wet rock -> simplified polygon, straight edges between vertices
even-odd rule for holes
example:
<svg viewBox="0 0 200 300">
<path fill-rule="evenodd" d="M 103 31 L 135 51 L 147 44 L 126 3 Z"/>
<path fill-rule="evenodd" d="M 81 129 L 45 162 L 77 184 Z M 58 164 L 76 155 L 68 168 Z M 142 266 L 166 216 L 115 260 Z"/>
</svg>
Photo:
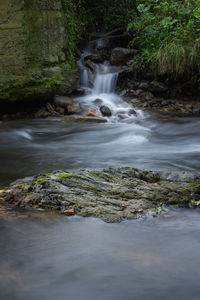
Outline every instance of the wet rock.
<svg viewBox="0 0 200 300">
<path fill-rule="evenodd" d="M 150 83 L 149 88 L 149 89 L 152 93 L 157 94 L 159 94 L 164 93 L 168 91 L 168 87 L 163 83 L 160 82 L 156 80 L 154 80 Z"/>
<path fill-rule="evenodd" d="M 90 70 L 94 72 L 95 71 L 95 67 L 92 61 L 88 59 L 86 60 L 85 61 L 86 66 L 90 68 Z"/>
<path fill-rule="evenodd" d="M 72 101 L 71 103 L 67 105 L 67 113 L 70 114 L 77 114 L 81 113 L 82 109 L 80 102 L 76 101 Z"/>
<path fill-rule="evenodd" d="M 143 90 L 141 89 L 137 89 L 136 91 L 132 91 L 133 95 L 137 97 L 141 95 L 143 92 Z"/>
<path fill-rule="evenodd" d="M 61 107 L 57 106 L 56 109 L 57 112 L 62 115 L 65 113 L 65 109 Z"/>
<path fill-rule="evenodd" d="M 74 115 L 71 115 L 63 117 L 61 121 L 67 124 L 82 123 L 86 123 L 90 122 L 97 123 L 103 123 L 107 122 L 107 120 L 103 118 L 97 117 L 88 116 Z"/>
<path fill-rule="evenodd" d="M 136 50 L 129 50 L 131 49 L 117 47 L 113 49 L 111 54 L 110 63 L 113 65 L 123 65 L 128 61 L 133 58 L 135 51 Z"/>
<path fill-rule="evenodd" d="M 108 107 L 104 105 L 100 107 L 100 110 L 103 116 L 105 116 L 109 117 L 113 114 L 112 113 L 109 107 Z"/>
<path fill-rule="evenodd" d="M 59 116 L 59 113 L 55 111 L 55 110 L 52 105 L 48 102 L 46 105 L 47 112 L 48 111 L 51 115 L 52 116 Z"/>
<path fill-rule="evenodd" d="M 194 114 L 200 114 L 200 109 L 198 108 L 194 108 L 193 111 Z"/>
<path fill-rule="evenodd" d="M 161 106 L 167 106 L 171 104 L 171 101 L 169 100 L 162 100 L 161 102 Z"/>
<path fill-rule="evenodd" d="M 162 178 L 173 181 L 189 182 L 194 181 L 200 179 L 196 174 L 189 171 L 160 171 L 159 173 Z"/>
<path fill-rule="evenodd" d="M 189 182 L 193 176 L 184 174 L 175 177 L 169 172 L 160 174 L 147 170 L 141 170 L 130 167 L 124 167 L 120 168 L 108 168 L 100 171 L 88 170 L 81 170 L 74 173 L 70 173 L 62 171 L 56 171 L 49 174 L 45 174 L 18 180 L 13 183 L 7 188 L 0 191 L 0 200 L 14 207 L 30 209 L 35 208 L 49 210 L 58 210 L 67 215 L 71 215 L 75 214 L 83 216 L 90 216 L 102 218 L 105 222 L 118 222 L 124 219 L 137 218 L 152 211 L 160 212 L 163 205 L 177 205 L 182 207 L 199 206 L 200 200 L 200 182 Z"/>
<path fill-rule="evenodd" d="M 86 116 L 99 117 L 100 117 L 100 113 L 97 111 L 93 109 L 89 109 L 88 111 L 84 112 L 85 117 Z"/>
<path fill-rule="evenodd" d="M 61 107 L 65 109 L 67 108 L 67 105 L 72 103 L 73 99 L 69 97 L 63 96 L 55 96 L 53 100 L 54 105 L 57 106 Z"/>
<path fill-rule="evenodd" d="M 73 216 L 75 213 L 74 208 L 70 209 L 67 209 L 63 211 L 63 215 L 64 214 L 68 216 Z"/>
<path fill-rule="evenodd" d="M 118 118 L 122 120 L 126 119 L 127 117 L 126 116 L 122 114 L 118 114 Z"/>
<path fill-rule="evenodd" d="M 138 87 L 138 89 L 144 90 L 144 91 L 148 90 L 149 86 L 148 82 L 141 82 Z"/>
<path fill-rule="evenodd" d="M 129 114 L 132 115 L 136 115 L 137 113 L 136 112 L 133 108 L 129 110 Z"/>
<path fill-rule="evenodd" d="M 151 92 L 147 91 L 145 92 L 144 92 L 138 95 L 141 97 L 141 98 L 147 101 L 151 100 L 155 97 L 154 96 Z"/>
<path fill-rule="evenodd" d="M 36 117 L 34 118 L 45 118 L 51 115 L 52 114 L 48 112 L 46 108 L 47 107 L 43 107 L 37 111 L 34 116 Z"/>
<path fill-rule="evenodd" d="M 130 83 L 131 84 L 133 80 L 134 73 L 133 69 L 129 67 L 124 67 L 126 68 L 122 68 L 118 74 L 117 82 L 116 84 L 118 88 L 126 90 Z"/>
<path fill-rule="evenodd" d="M 93 102 L 95 105 L 100 107 L 102 105 L 103 101 L 104 100 L 102 100 L 98 98 L 93 101 Z"/>
<path fill-rule="evenodd" d="M 84 96 L 85 92 L 84 88 L 78 88 L 73 91 L 73 96 Z"/>
<path fill-rule="evenodd" d="M 99 54 L 91 54 L 84 57 L 85 62 L 86 61 L 89 60 L 95 63 L 103 63 L 105 59 L 104 57 L 103 57 Z"/>
</svg>

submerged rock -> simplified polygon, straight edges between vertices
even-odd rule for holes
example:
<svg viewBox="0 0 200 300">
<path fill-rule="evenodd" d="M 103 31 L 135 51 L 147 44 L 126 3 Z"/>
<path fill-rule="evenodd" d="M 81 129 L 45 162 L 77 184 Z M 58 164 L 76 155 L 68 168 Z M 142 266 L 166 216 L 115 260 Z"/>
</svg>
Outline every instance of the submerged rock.
<svg viewBox="0 0 200 300">
<path fill-rule="evenodd" d="M 74 115 L 69 115 L 64 117 L 60 120 L 63 122 L 68 124 L 79 123 L 85 123 L 89 122 L 98 123 L 103 123 L 107 122 L 107 120 L 103 118 L 91 116 Z"/>
<path fill-rule="evenodd" d="M 161 212 L 163 205 L 177 205 L 183 207 L 197 206 L 200 205 L 199 180 L 195 182 L 189 183 L 186 181 L 172 181 L 168 171 L 165 178 L 164 172 L 161 176 L 158 173 L 146 170 L 141 170 L 130 167 L 124 167 L 120 168 L 110 168 L 100 171 L 86 170 L 82 170 L 72 173 L 57 171 L 47 174 L 30 177 L 16 181 L 7 188 L 0 191 L 0 200 L 13 206 L 16 206 L 20 208 L 46 210 L 57 210 L 67 215 L 78 214 L 76 215 L 99 217 L 108 222 L 118 222 L 124 219 L 137 218 L 147 213 L 152 211 L 156 214 Z M 187 177 L 179 175 L 182 180 Z"/>
</svg>

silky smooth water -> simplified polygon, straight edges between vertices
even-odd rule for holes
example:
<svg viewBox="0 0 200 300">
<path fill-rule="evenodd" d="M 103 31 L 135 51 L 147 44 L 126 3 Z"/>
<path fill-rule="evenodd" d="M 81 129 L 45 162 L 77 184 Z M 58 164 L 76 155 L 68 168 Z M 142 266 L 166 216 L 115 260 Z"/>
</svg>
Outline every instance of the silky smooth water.
<svg viewBox="0 0 200 300">
<path fill-rule="evenodd" d="M 175 210 L 158 218 L 135 221 L 128 221 L 117 224 L 106 224 L 99 220 L 91 219 L 59 217 L 22 215 L 21 218 L 0 219 L 0 300 L 61 300 L 65 299 L 82 300 L 158 300 L 162 299 L 169 300 L 199 300 L 200 290 L 199 280 L 200 276 L 200 215 L 199 211 Z"/>
<path fill-rule="evenodd" d="M 25 120 L 0 123 L 0 182 L 1 186 L 15 179 L 34 174 L 48 172 L 55 170 L 76 170 L 80 168 L 104 168 L 110 166 L 130 166 L 158 170 L 189 170 L 200 173 L 200 140 L 199 136 L 200 118 L 174 119 L 161 119 L 144 115 L 132 120 L 128 123 L 82 124 L 70 125 L 61 123 L 60 120 Z"/>
</svg>

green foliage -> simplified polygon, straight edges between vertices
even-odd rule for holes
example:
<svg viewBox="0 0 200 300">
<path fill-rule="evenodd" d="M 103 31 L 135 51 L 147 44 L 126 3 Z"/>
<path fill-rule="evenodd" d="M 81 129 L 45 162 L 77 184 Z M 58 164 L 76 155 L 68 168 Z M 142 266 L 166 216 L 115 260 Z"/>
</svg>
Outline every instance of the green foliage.
<svg viewBox="0 0 200 300">
<path fill-rule="evenodd" d="M 62 4 L 66 19 L 66 29 L 67 33 L 66 48 L 66 54 L 71 65 L 73 66 L 75 62 L 74 59 L 75 50 L 76 46 L 81 39 L 88 23 L 86 10 L 84 5 L 84 1 L 80 0 L 76 1 L 77 0 L 62 0 Z"/>
<path fill-rule="evenodd" d="M 141 0 L 137 2 L 137 8 L 140 14 L 138 15 L 134 14 L 127 26 L 127 30 L 133 37 L 130 44 L 130 47 L 137 47 L 141 50 L 140 59 L 144 62 L 150 63 L 157 67 L 157 71 L 161 74 L 170 74 L 174 76 L 187 76 L 194 72 L 200 73 L 200 0 L 190 1 L 167 0 L 163 1 L 159 0 Z"/>
</svg>

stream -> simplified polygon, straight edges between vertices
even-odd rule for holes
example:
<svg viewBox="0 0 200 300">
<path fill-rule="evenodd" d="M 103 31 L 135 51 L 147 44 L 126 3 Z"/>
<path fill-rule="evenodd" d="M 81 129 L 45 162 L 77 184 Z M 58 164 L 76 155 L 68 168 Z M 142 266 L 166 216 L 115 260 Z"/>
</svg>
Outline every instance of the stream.
<svg viewBox="0 0 200 300">
<path fill-rule="evenodd" d="M 22 213 L 17 217 L 0 217 L 0 300 L 51 300 L 55 299 L 92 300 L 155 300 L 160 299 L 173 300 L 198 300 L 200 293 L 199 277 L 200 273 L 200 210 L 170 209 L 158 218 L 149 217 L 142 220 L 126 221 L 119 224 L 107 224 L 92 218 L 86 219 L 78 217 L 65 217 L 52 214 Z M 108 106 L 112 113 L 107 123 L 100 124 L 90 123 L 69 125 L 62 123 L 59 119 L 33 119 L 9 121 L 0 123 L 0 187 L 5 185 L 16 179 L 31 175 L 59 170 L 76 170 L 82 168 L 100 169 L 110 166 L 114 167 L 127 166 L 156 170 L 187 170 L 200 174 L 200 118 L 182 118 L 154 116 L 135 108 L 136 114 L 130 114 L 130 107 L 115 91 L 117 71 L 106 62 L 96 66 L 96 76 L 87 68 L 82 68 L 82 84 L 86 92 L 85 96 L 77 98 L 85 109 L 99 109 L 95 103 L 95 99 L 101 99 L 103 105 Z"/>
</svg>

